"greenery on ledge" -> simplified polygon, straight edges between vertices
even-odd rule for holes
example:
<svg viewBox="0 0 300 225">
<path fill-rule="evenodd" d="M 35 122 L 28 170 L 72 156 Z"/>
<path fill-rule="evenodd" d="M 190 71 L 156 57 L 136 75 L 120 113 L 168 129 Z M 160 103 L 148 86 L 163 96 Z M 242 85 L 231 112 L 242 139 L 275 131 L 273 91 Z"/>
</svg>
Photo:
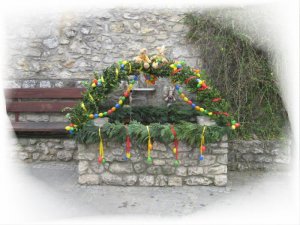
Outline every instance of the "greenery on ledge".
<svg viewBox="0 0 300 225">
<path fill-rule="evenodd" d="M 104 139 L 109 140 L 118 141 L 116 142 L 124 143 L 126 139 L 126 135 L 129 134 L 130 138 L 135 142 L 141 144 L 146 144 L 148 137 L 148 133 L 145 125 L 141 123 L 136 121 L 132 121 L 127 126 L 120 122 L 110 123 L 105 123 L 101 130 L 102 135 Z M 174 128 L 176 131 L 178 140 L 186 142 L 192 146 L 199 145 L 203 127 L 197 124 L 183 121 L 178 122 L 180 123 L 174 124 Z M 157 141 L 165 143 L 170 143 L 174 141 L 174 137 L 170 129 L 170 124 L 151 123 L 149 126 L 151 135 L 152 141 L 156 140 Z M 75 139 L 81 143 L 91 144 L 95 143 L 99 143 L 99 127 L 94 126 L 93 121 L 89 121 L 83 128 L 79 130 L 75 137 Z M 205 139 L 206 143 L 211 143 L 216 142 L 220 140 L 224 134 L 230 135 L 232 132 L 229 127 L 213 126 L 207 126 L 205 133 Z"/>
</svg>

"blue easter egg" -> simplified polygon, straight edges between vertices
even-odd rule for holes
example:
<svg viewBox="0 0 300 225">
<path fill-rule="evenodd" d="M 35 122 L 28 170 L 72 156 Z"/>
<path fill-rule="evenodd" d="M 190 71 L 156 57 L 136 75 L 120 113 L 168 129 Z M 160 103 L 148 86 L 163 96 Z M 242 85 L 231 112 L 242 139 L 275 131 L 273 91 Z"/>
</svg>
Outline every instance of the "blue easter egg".
<svg viewBox="0 0 300 225">
<path fill-rule="evenodd" d="M 177 66 L 178 69 L 182 68 L 182 66 L 183 65 L 179 64 Z"/>
<path fill-rule="evenodd" d="M 199 83 L 201 80 L 200 79 L 196 79 L 197 82 Z"/>
<path fill-rule="evenodd" d="M 100 116 L 98 114 L 94 114 L 94 118 L 98 118 Z"/>
<path fill-rule="evenodd" d="M 121 66 L 121 69 L 124 69 L 125 67 L 125 65 L 123 63 Z"/>
<path fill-rule="evenodd" d="M 138 80 L 138 76 L 136 74 L 134 77 L 135 82 L 136 81 Z"/>
<path fill-rule="evenodd" d="M 177 85 L 175 86 L 176 90 L 179 90 L 181 88 L 179 87 L 181 86 Z"/>
<path fill-rule="evenodd" d="M 200 155 L 199 158 L 200 161 L 204 160 L 204 156 L 202 155 Z"/>
<path fill-rule="evenodd" d="M 195 109 L 196 105 L 194 103 L 191 105 L 193 109 L 194 107 Z"/>
<path fill-rule="evenodd" d="M 74 134 L 74 130 L 69 130 L 69 134 Z"/>
<path fill-rule="evenodd" d="M 115 106 L 116 108 L 120 108 L 120 104 L 116 104 Z"/>
<path fill-rule="evenodd" d="M 102 86 L 102 84 L 103 83 L 99 82 L 97 84 L 98 87 Z"/>
</svg>

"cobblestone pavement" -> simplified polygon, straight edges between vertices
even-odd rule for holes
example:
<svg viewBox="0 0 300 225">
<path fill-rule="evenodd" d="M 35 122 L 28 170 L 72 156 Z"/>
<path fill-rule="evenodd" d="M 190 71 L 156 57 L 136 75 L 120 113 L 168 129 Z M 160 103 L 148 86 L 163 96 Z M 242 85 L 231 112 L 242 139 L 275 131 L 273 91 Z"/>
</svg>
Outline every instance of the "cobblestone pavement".
<svg viewBox="0 0 300 225">
<path fill-rule="evenodd" d="M 26 203 L 27 208 L 30 200 L 30 211 L 28 208 L 28 218 L 35 220 L 63 220 L 71 218 L 76 219 L 84 218 L 94 216 L 110 217 L 143 216 L 147 215 L 161 218 L 163 220 L 170 217 L 180 220 L 187 217 L 194 217 L 200 213 L 208 224 L 210 220 L 218 224 L 223 224 L 218 217 L 225 213 L 229 216 L 234 215 L 231 219 L 232 224 L 244 215 L 250 217 L 245 222 L 248 224 L 252 224 L 257 216 L 263 216 L 267 223 L 268 216 L 276 214 L 285 222 L 288 216 L 294 216 L 286 211 L 292 209 L 294 196 L 289 182 L 291 173 L 287 171 L 267 173 L 261 172 L 229 172 L 229 184 L 225 187 L 215 187 L 211 186 L 193 187 L 189 186 L 183 187 L 125 187 L 103 186 L 82 186 L 77 183 L 77 165 L 74 163 L 66 163 L 50 162 L 47 163 L 22 164 L 20 167 L 24 173 L 31 176 L 23 176 L 19 181 L 22 186 L 22 194 L 25 199 L 20 203 L 19 207 Z M 232 210 L 239 210 L 239 213 L 234 214 Z M 30 212 L 40 211 L 31 216 Z M 277 210 L 283 214 L 278 214 Z M 222 221 L 226 224 L 226 219 Z"/>
</svg>

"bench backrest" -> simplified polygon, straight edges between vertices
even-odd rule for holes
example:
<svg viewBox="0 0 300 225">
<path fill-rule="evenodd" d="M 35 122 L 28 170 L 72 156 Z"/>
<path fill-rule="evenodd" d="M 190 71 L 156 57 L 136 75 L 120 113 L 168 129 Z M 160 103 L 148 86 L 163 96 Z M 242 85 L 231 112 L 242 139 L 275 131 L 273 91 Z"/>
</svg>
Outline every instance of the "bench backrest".
<svg viewBox="0 0 300 225">
<path fill-rule="evenodd" d="M 5 89 L 6 107 L 7 112 L 15 113 L 15 121 L 18 122 L 19 120 L 19 113 L 25 113 L 23 112 L 32 113 L 48 113 L 61 112 L 62 109 L 66 107 L 73 107 L 82 97 L 82 93 L 86 90 L 83 88 L 33 88 L 31 89 L 13 88 L 11 89 Z"/>
</svg>

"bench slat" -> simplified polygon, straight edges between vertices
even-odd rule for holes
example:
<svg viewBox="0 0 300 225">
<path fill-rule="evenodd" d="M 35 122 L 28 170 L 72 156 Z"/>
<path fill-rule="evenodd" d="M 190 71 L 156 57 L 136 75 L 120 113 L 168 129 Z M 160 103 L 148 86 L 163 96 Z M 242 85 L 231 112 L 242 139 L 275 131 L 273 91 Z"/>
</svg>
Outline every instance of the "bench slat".
<svg viewBox="0 0 300 225">
<path fill-rule="evenodd" d="M 46 113 L 61 112 L 62 109 L 66 107 L 73 107 L 78 102 L 76 101 L 54 102 L 44 102 L 41 101 L 37 102 L 7 102 L 6 105 L 7 112 L 33 112 Z"/>
<path fill-rule="evenodd" d="M 12 122 L 12 126 L 15 131 L 18 132 L 53 132 L 61 134 L 66 134 L 65 127 L 68 124 L 65 122 Z"/>
<path fill-rule="evenodd" d="M 87 89 L 81 88 L 27 88 L 12 88 L 10 89 L 5 89 L 5 95 L 7 99 L 18 99 L 16 98 L 23 99 L 27 99 L 25 98 L 32 99 L 62 99 L 79 99 L 83 98 L 81 93 L 85 91 Z"/>
</svg>

